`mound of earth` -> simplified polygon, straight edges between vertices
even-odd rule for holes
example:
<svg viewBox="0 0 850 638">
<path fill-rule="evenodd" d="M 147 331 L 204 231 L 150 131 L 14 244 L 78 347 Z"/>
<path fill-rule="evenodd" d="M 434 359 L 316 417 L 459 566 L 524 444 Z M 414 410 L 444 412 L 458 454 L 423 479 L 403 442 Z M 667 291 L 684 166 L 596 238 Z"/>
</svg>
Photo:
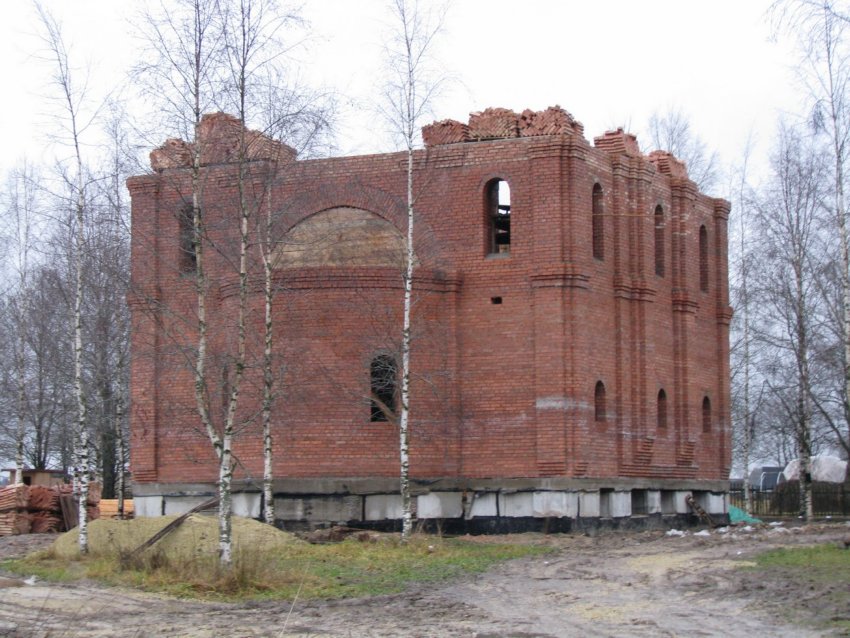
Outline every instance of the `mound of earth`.
<svg viewBox="0 0 850 638">
<path fill-rule="evenodd" d="M 90 522 L 88 528 L 90 554 L 94 556 L 112 556 L 132 551 L 176 518 L 176 515 L 152 518 L 140 518 L 129 520 L 98 519 Z M 189 558 L 202 555 L 215 555 L 218 551 L 218 521 L 217 517 L 194 514 L 188 517 L 180 526 L 158 541 L 154 546 L 172 558 Z M 232 520 L 233 541 L 236 552 L 242 547 L 272 551 L 304 542 L 293 535 L 266 524 L 251 519 L 234 516 Z M 78 529 L 60 535 L 51 547 L 55 555 L 62 558 L 73 558 L 79 555 L 78 544 L 79 536 Z"/>
</svg>

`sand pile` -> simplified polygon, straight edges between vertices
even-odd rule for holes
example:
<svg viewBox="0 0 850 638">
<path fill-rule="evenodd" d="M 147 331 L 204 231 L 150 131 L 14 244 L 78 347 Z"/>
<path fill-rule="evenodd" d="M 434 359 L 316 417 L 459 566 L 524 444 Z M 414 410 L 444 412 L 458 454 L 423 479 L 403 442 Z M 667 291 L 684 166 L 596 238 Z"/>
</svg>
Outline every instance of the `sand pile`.
<svg viewBox="0 0 850 638">
<path fill-rule="evenodd" d="M 173 516 L 124 520 L 99 519 L 89 522 L 89 553 L 94 556 L 112 555 L 132 551 L 177 517 Z M 158 549 L 173 558 L 188 558 L 205 555 L 216 555 L 218 551 L 218 521 L 215 516 L 199 515 L 195 514 L 186 519 L 181 526 L 157 542 L 149 551 Z M 304 542 L 291 534 L 251 519 L 234 516 L 232 520 L 234 551 L 238 552 L 242 548 L 263 551 L 273 551 Z M 70 558 L 78 557 L 78 530 L 74 529 L 58 537 L 52 547 L 57 557 Z"/>
</svg>

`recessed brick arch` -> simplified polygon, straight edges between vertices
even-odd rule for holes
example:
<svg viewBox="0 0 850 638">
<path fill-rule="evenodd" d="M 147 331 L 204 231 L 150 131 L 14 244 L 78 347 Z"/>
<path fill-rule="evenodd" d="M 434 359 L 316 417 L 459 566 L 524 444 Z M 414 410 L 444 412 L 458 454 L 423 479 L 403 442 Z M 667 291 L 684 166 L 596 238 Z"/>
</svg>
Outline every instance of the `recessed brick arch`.
<svg viewBox="0 0 850 638">
<path fill-rule="evenodd" d="M 406 204 L 402 199 L 380 189 L 363 183 L 358 180 L 353 180 L 336 184 L 324 184 L 314 189 L 300 193 L 276 207 L 278 220 L 276 226 L 275 239 L 280 239 L 293 228 L 308 218 L 318 213 L 335 208 L 352 208 L 367 211 L 386 221 L 397 229 L 401 236 L 406 236 L 407 222 Z M 414 242 L 419 264 L 440 265 L 440 270 L 445 270 L 449 262 L 443 250 L 423 215 L 418 215 L 414 223 Z"/>
</svg>

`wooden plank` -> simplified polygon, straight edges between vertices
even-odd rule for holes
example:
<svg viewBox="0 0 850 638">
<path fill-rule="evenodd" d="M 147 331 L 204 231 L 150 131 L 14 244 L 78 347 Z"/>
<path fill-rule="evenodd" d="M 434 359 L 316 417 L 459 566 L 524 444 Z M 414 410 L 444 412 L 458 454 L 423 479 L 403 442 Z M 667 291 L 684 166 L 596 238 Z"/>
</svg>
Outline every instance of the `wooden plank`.
<svg viewBox="0 0 850 638">
<path fill-rule="evenodd" d="M 176 529 L 191 515 L 217 506 L 219 501 L 219 497 L 213 497 L 188 511 L 164 527 L 128 555 L 124 560 L 129 561 L 135 558 L 145 550 Z"/>
<path fill-rule="evenodd" d="M 64 493 L 60 495 L 60 506 L 64 524 L 65 531 L 69 531 L 77 526 L 79 521 L 79 512 L 77 499 L 73 493 Z"/>
</svg>

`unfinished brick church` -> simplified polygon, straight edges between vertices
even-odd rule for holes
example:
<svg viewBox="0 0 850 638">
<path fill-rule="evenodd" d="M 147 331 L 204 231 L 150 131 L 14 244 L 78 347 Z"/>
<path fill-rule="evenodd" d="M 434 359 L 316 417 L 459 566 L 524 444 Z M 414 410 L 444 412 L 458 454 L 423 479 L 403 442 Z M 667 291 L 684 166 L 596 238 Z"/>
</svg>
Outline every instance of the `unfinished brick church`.
<svg viewBox="0 0 850 638">
<path fill-rule="evenodd" d="M 606 522 L 658 521 L 687 515 L 689 494 L 713 516 L 726 514 L 730 450 L 727 236 L 728 202 L 699 193 L 682 162 L 665 151 L 642 153 L 634 136 L 619 129 L 586 141 L 581 124 L 559 106 L 537 112 L 490 109 L 471 115 L 467 124 L 447 119 L 422 128 L 424 147 L 414 153 L 415 261 L 412 353 L 411 470 L 417 517 L 470 531 L 495 529 L 570 529 Z M 248 162 L 237 162 L 241 127 L 234 117 L 213 113 L 199 127 L 201 204 L 207 229 L 204 263 L 209 282 L 209 365 L 223 382 L 210 385 L 211 405 L 224 407 L 239 298 L 234 254 L 238 245 L 238 174 L 244 167 L 247 195 L 259 220 L 271 215 L 276 383 L 273 423 L 276 512 L 282 524 L 391 524 L 400 517 L 398 434 L 393 411 L 397 408 L 406 212 L 406 153 L 300 160 L 292 149 L 249 130 Z M 128 180 L 132 201 L 132 469 L 137 513 L 152 516 L 185 511 L 214 493 L 218 462 L 197 415 L 191 362 L 197 339 L 197 293 L 191 240 L 187 246 L 187 205 L 191 205 L 193 146 L 171 139 L 151 154 L 152 173 Z M 260 417 L 264 300 L 259 249 L 252 245 L 248 305 L 248 353 L 235 441 L 237 514 L 260 516 L 263 461 Z"/>
</svg>

